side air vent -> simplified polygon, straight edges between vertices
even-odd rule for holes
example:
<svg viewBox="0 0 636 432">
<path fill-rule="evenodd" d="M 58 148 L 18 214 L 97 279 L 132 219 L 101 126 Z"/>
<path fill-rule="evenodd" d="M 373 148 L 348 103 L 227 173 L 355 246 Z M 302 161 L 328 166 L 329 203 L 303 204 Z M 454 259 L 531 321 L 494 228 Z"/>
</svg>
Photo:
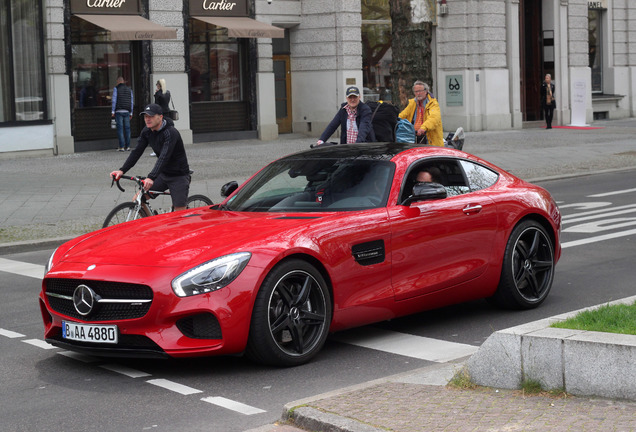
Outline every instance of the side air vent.
<svg viewBox="0 0 636 432">
<path fill-rule="evenodd" d="M 373 241 L 367 242 L 355 245 L 352 248 L 352 254 L 357 263 L 361 265 L 368 265 L 377 264 L 383 262 L 385 258 L 385 248 L 383 240 L 375 240 Z"/>
</svg>

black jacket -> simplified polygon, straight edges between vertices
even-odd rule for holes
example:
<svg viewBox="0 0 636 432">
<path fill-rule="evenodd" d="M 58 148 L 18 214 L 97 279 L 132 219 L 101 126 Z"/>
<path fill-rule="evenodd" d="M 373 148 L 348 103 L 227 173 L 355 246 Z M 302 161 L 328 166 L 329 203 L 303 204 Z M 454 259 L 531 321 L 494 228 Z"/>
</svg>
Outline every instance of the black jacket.
<svg viewBox="0 0 636 432">
<path fill-rule="evenodd" d="M 356 121 L 358 128 L 358 134 L 356 142 L 375 142 L 376 140 L 374 131 L 371 120 L 372 118 L 372 112 L 370 107 L 361 101 L 357 108 Z M 345 107 L 348 103 L 343 103 L 334 117 L 320 137 L 320 140 L 327 141 L 340 125 L 341 131 L 340 143 L 343 144 L 347 142 L 347 130 L 346 128 L 348 115 Z"/>
<path fill-rule="evenodd" d="M 190 170 L 183 142 L 179 132 L 174 128 L 174 124 L 172 120 L 168 118 L 164 118 L 164 122 L 160 130 L 156 131 L 151 130 L 146 127 L 141 131 L 136 148 L 131 153 L 120 170 L 126 172 L 133 167 L 143 154 L 148 144 L 157 155 L 157 162 L 147 177 L 154 180 L 161 174 L 168 176 L 179 176 L 188 175 Z"/>
<path fill-rule="evenodd" d="M 546 101 L 547 97 L 547 84 L 545 81 L 542 83 L 541 90 L 541 105 L 544 109 L 547 105 Z M 552 95 L 552 107 L 556 108 L 555 91 L 555 86 L 553 82 L 550 83 L 550 84 Z"/>
<path fill-rule="evenodd" d="M 162 90 L 157 90 L 154 95 L 154 103 L 155 103 L 161 106 L 164 116 L 170 113 L 169 103 L 171 98 L 170 91 L 163 92 Z"/>
</svg>

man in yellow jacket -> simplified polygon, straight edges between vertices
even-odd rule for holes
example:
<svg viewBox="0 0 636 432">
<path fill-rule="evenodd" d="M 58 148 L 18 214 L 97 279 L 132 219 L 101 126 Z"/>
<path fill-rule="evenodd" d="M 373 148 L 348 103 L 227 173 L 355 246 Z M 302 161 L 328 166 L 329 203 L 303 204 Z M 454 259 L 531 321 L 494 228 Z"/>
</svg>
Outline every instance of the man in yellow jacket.
<svg viewBox="0 0 636 432">
<path fill-rule="evenodd" d="M 400 118 L 406 119 L 413 123 L 418 138 L 425 134 L 430 145 L 439 146 L 443 146 L 443 131 L 440 108 L 436 99 L 429 94 L 429 88 L 428 84 L 418 80 L 413 85 L 414 98 L 409 100 L 407 107 L 399 114 Z"/>
</svg>

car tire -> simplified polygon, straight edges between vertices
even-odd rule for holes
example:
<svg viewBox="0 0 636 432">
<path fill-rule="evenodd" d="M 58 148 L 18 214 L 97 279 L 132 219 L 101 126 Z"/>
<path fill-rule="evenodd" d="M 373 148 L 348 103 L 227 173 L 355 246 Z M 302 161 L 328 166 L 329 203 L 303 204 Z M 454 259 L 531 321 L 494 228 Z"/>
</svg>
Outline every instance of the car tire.
<svg viewBox="0 0 636 432">
<path fill-rule="evenodd" d="M 331 296 L 326 282 L 318 270 L 305 261 L 294 259 L 279 264 L 266 276 L 255 300 L 246 352 L 247 356 L 258 363 L 280 366 L 296 366 L 307 362 L 315 356 L 323 346 L 328 335 L 332 313 Z"/>
<path fill-rule="evenodd" d="M 536 221 L 526 220 L 517 225 L 512 231 L 506 246 L 498 289 L 490 300 L 498 306 L 510 309 L 531 309 L 540 305 L 546 298 L 551 288 L 555 267 L 554 246 L 550 237 L 544 227 Z"/>
</svg>

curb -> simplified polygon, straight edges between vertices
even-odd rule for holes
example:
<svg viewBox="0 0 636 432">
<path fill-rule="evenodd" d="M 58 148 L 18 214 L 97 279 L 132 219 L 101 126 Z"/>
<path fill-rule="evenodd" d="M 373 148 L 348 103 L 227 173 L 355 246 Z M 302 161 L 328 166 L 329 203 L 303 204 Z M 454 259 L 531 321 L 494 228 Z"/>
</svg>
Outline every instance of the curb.
<svg viewBox="0 0 636 432">
<path fill-rule="evenodd" d="M 35 251 L 50 248 L 55 248 L 78 236 L 74 236 L 70 237 L 62 237 L 46 239 L 38 239 L 7 243 L 0 243 L 0 254 L 18 253 Z"/>
<path fill-rule="evenodd" d="M 609 333 L 557 328 L 549 327 L 552 323 L 566 320 L 583 311 L 596 309 L 602 306 L 618 304 L 633 304 L 636 300 L 636 295 L 622 299 L 586 308 L 495 332 L 481 345 L 479 349 L 467 362 L 467 369 L 471 379 L 476 384 L 488 387 L 510 389 L 518 389 L 523 381 L 528 379 L 540 382 L 544 389 L 561 389 L 573 395 L 636 401 L 636 388 L 632 385 L 636 380 L 636 335 Z"/>
</svg>

